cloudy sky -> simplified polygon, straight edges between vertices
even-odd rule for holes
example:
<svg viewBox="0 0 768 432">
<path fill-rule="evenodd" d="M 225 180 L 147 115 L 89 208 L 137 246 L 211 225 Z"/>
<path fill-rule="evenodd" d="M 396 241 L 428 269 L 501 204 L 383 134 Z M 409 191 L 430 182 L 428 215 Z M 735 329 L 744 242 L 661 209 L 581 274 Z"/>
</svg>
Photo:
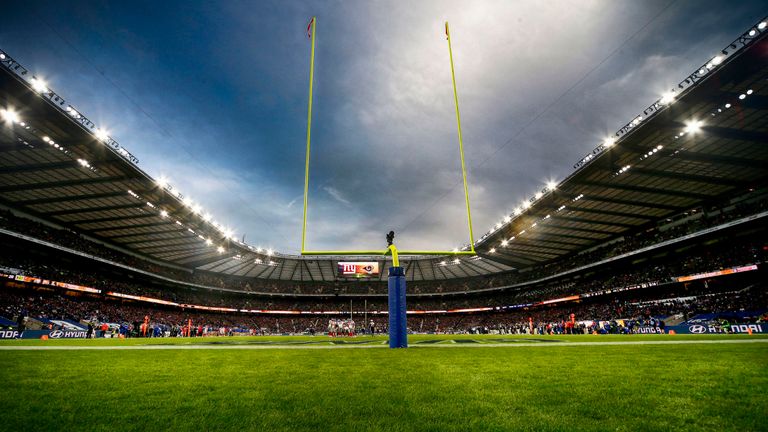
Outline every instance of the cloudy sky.
<svg viewBox="0 0 768 432">
<path fill-rule="evenodd" d="M 3 4 L 0 46 L 139 158 L 141 168 L 155 178 L 163 176 L 250 244 L 296 254 L 300 248 L 310 43 L 305 32 L 309 17 L 318 16 L 307 248 L 315 249 L 382 248 L 386 231 L 396 230 L 400 248 L 445 249 L 468 242 L 447 44 L 442 22 L 450 21 L 476 238 L 550 180 L 561 181 L 580 158 L 767 13 L 762 1 L 599 1 L 239 2 L 143 1 L 121 2 L 10 1 Z"/>
</svg>

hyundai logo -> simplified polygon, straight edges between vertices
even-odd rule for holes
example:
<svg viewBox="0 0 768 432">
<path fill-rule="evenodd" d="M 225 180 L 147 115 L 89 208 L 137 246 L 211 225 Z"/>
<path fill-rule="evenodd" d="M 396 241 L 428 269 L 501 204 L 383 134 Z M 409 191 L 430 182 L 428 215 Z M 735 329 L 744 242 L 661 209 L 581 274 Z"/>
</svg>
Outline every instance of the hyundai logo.
<svg viewBox="0 0 768 432">
<path fill-rule="evenodd" d="M 54 330 L 49 333 L 49 337 L 52 338 L 61 338 L 64 334 L 64 332 L 60 330 Z"/>
<path fill-rule="evenodd" d="M 697 334 L 706 333 L 707 330 L 705 325 L 693 325 L 689 327 L 689 332 Z"/>
</svg>

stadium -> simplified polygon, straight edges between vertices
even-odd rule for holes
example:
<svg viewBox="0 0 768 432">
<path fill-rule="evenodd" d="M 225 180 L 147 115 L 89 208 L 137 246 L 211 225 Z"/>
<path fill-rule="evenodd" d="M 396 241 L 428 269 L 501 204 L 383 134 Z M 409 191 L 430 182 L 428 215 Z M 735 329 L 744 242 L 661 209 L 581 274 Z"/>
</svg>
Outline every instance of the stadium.
<svg viewBox="0 0 768 432">
<path fill-rule="evenodd" d="M 471 123 L 513 103 L 487 71 L 504 63 L 463 29 L 481 30 L 499 6 L 498 21 L 527 25 L 499 3 L 472 6 L 462 15 L 457 4 L 425 3 L 422 10 L 393 14 L 412 24 L 418 14 L 431 15 L 426 34 L 438 62 L 413 94 L 401 95 L 396 84 L 381 85 L 398 108 L 378 109 L 375 98 L 363 99 L 359 122 L 350 120 L 352 100 L 364 85 L 338 75 L 341 69 L 390 71 L 401 80 L 434 58 L 429 43 L 405 67 L 342 32 L 371 35 L 374 45 L 395 38 L 409 26 L 359 28 L 364 20 L 404 6 L 394 2 L 360 7 L 260 5 L 258 23 L 201 19 L 219 14 L 197 4 L 183 13 L 95 4 L 89 14 L 60 5 L 11 7 L 5 18 L 15 22 L 0 34 L 0 362 L 4 430 L 765 430 L 768 409 L 763 390 L 768 387 L 768 233 L 768 20 L 759 1 L 732 8 L 723 2 L 696 6 L 671 3 L 575 5 L 575 15 L 630 7 L 626 33 L 602 47 L 593 39 L 603 21 L 585 23 L 586 42 L 564 32 L 595 63 L 580 72 L 568 71 L 569 59 L 546 66 L 569 78 L 548 95 L 524 100 L 523 123 Z M 199 77 L 186 57 L 158 39 L 197 35 L 204 22 L 234 32 L 259 26 L 276 35 L 259 39 L 258 68 L 234 53 L 254 77 L 249 95 L 192 104 L 175 98 L 173 80 L 187 73 L 204 94 L 228 94 L 219 70 Z M 649 101 L 625 96 L 624 90 L 640 84 L 610 68 L 638 68 L 639 39 L 652 60 L 685 74 L 663 77 L 668 86 Z M 403 125 L 395 121 L 376 133 L 404 138 L 436 134 L 435 142 L 362 149 L 353 126 L 379 125 L 379 116 L 408 116 L 424 99 L 441 108 L 416 108 L 425 117 Z M 700 39 L 688 52 L 653 38 L 678 25 L 696 33 L 710 20 L 687 20 L 687 12 L 708 8 L 707 19 L 721 21 L 724 38 Z M 206 141 L 219 129 L 230 130 L 241 106 L 259 106 L 250 137 Z M 141 78 L 146 107 L 127 91 L 134 68 L 174 70 L 179 76 Z M 633 112 L 595 142 L 580 142 L 583 132 L 617 113 Z M 522 136 L 548 115 L 557 120 L 529 140 L 549 149 L 539 160 Z M 261 166 L 220 175 L 225 156 L 246 161 L 257 151 Z M 607 82 L 617 91 L 610 108 L 588 112 Z M 522 179 L 526 165 L 542 165 L 559 180 Z M 209 124 L 158 115 L 157 106 L 172 113 L 187 110 L 210 120 Z M 226 53 L 194 59 L 204 69 L 224 61 Z M 503 79 L 523 96 L 536 85 Z M 210 149 L 179 146 L 184 133 Z M 163 21 L 162 32 L 146 23 L 179 17 L 178 27 Z M 190 51 L 206 53 L 207 34 Z M 542 48 L 533 48 L 533 56 L 555 62 Z M 577 91 L 583 97 L 576 109 L 568 104 Z M 111 37 L 126 38 L 125 46 L 110 45 Z M 441 99 L 426 91 L 435 81 Z M 217 175 L 233 189 L 218 189 Z M 232 16 L 248 13 L 228 4 Z M 451 163 L 448 175 L 434 167 Z"/>
</svg>

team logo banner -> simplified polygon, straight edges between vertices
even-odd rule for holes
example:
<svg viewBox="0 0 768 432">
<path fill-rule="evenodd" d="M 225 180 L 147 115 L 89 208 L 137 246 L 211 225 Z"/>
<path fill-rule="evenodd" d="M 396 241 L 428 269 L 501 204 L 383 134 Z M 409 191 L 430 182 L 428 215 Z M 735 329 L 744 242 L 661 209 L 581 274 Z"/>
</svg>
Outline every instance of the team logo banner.
<svg viewBox="0 0 768 432">
<path fill-rule="evenodd" d="M 379 266 L 378 262 L 338 262 L 338 275 L 344 277 L 362 277 L 379 276 Z"/>
</svg>

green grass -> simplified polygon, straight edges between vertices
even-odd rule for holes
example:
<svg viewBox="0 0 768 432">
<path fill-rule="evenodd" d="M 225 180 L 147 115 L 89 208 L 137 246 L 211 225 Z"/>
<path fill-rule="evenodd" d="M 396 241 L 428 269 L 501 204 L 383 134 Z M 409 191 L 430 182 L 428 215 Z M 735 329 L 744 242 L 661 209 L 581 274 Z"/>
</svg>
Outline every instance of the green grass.
<svg viewBox="0 0 768 432">
<path fill-rule="evenodd" d="M 739 430 L 765 430 L 768 416 L 768 343 L 748 344 L 626 345 L 498 348 L 490 347 L 459 348 L 286 350 L 281 348 L 258 350 L 218 350 L 0 351 L 0 376 L 1 430 L 193 430 L 197 431 L 298 430 L 421 430 L 444 431 L 487 430 Z M 558 340 L 669 340 L 670 336 L 549 337 Z M 96 341 L 25 341 L 0 344 L 137 344 L 146 340 Z M 236 341 L 287 341 L 324 340 L 324 338 L 227 338 Z M 689 339 L 743 338 L 742 336 L 685 336 Z M 411 343 L 435 336 L 411 337 Z"/>
</svg>

